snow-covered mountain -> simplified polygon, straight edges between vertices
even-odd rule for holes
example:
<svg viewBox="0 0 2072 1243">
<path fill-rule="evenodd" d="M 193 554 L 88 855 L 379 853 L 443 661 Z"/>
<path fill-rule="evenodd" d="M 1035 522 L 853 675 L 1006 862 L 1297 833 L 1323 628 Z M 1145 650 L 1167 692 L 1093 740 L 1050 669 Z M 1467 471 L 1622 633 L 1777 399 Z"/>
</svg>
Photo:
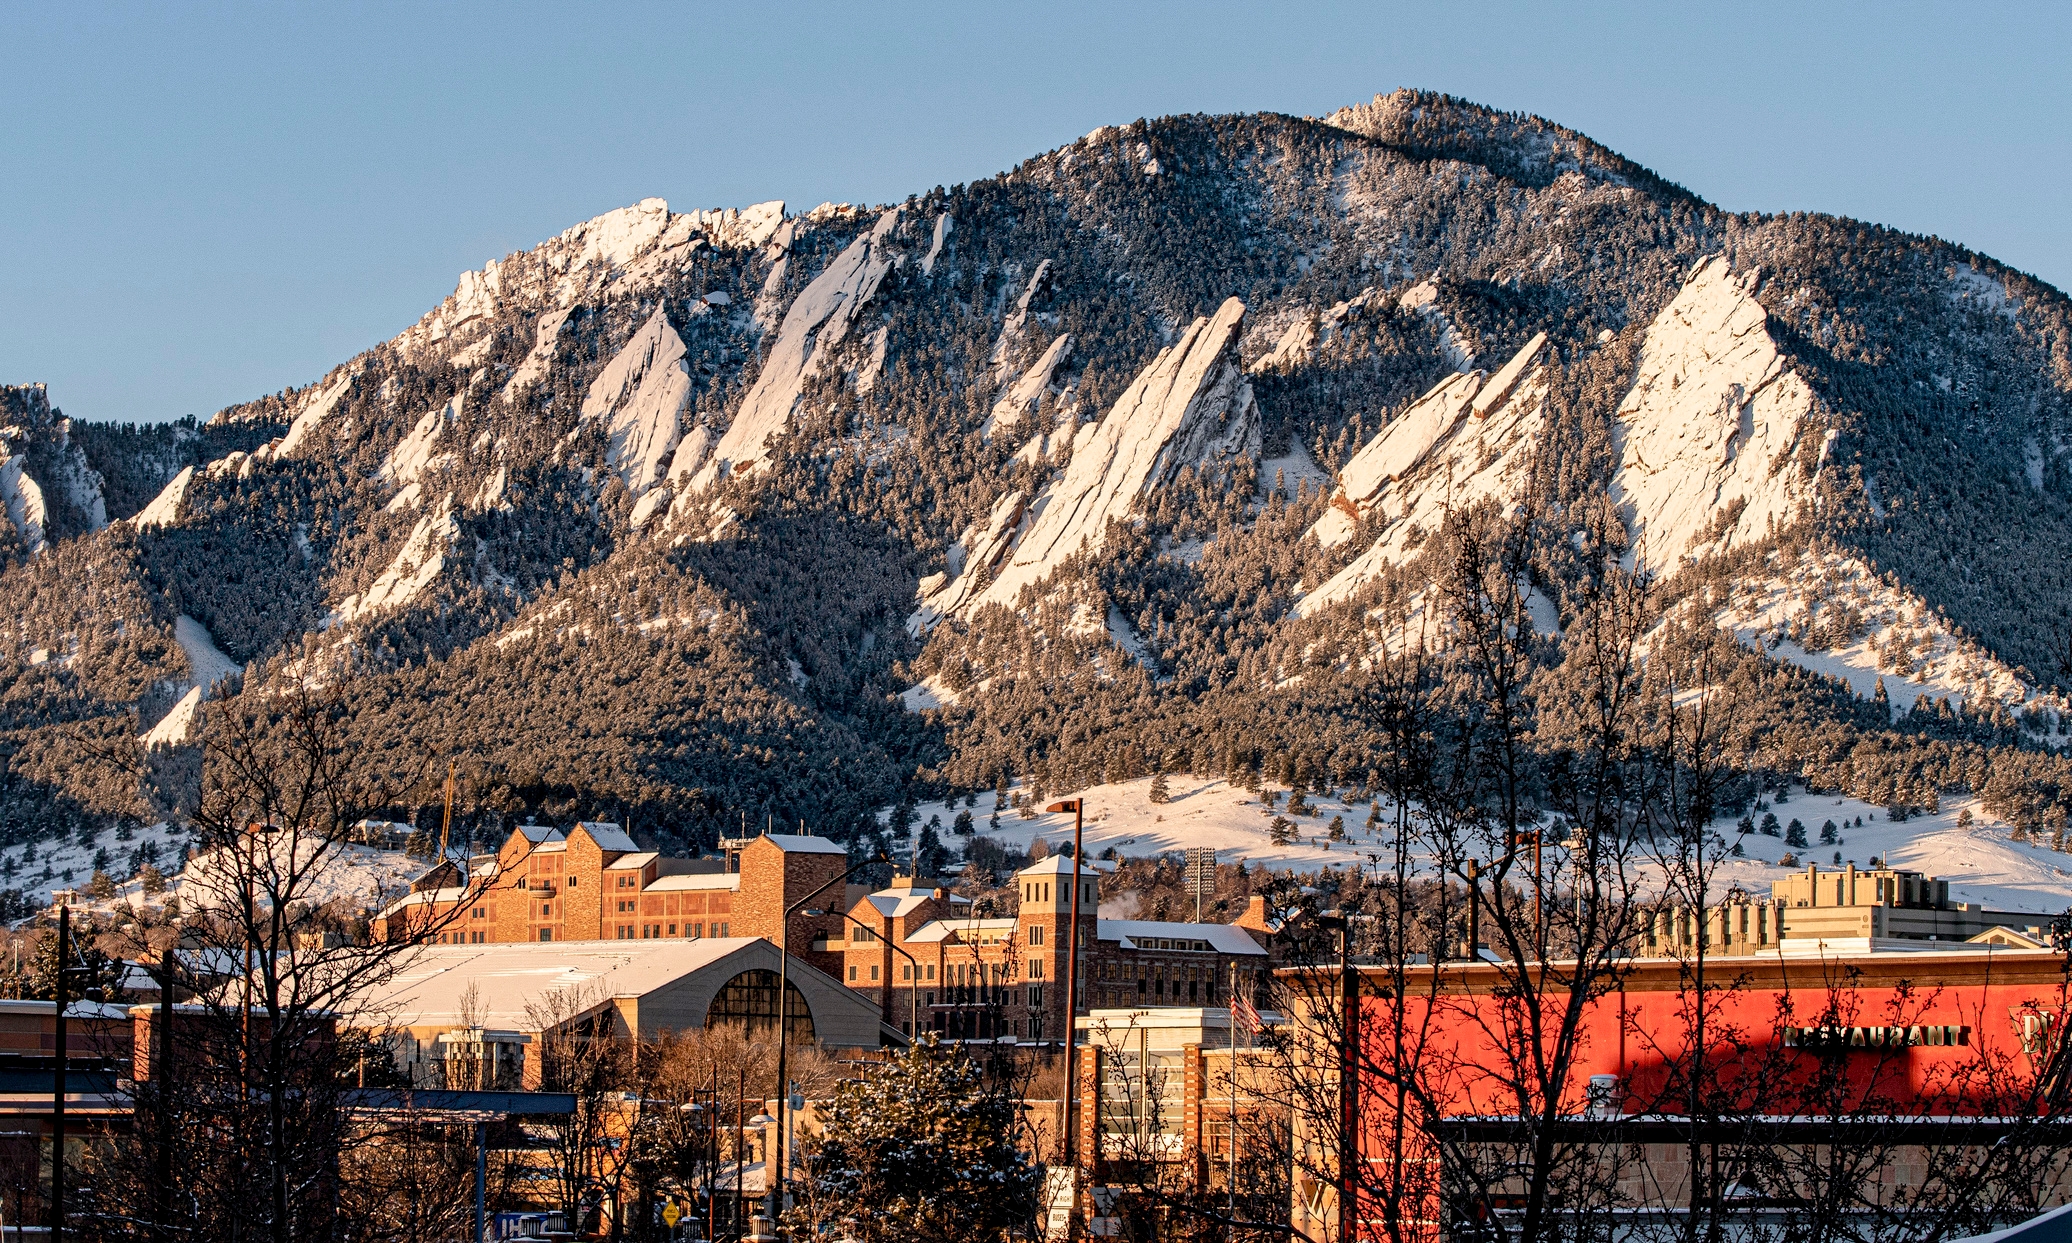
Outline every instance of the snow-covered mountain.
<svg viewBox="0 0 2072 1243">
<path fill-rule="evenodd" d="M 1027 778 L 1053 790 L 1246 763 L 1341 791 L 1361 785 L 1375 743 L 1335 694 L 1385 641 L 1376 605 L 1424 599 L 1449 529 L 1509 522 L 1523 531 L 1533 628 L 1552 643 L 1573 620 L 1579 547 L 1609 539 L 1627 564 L 1654 572 L 1676 631 L 1727 636 L 1762 717 L 1761 764 L 1887 806 L 1973 793 L 1982 814 L 2034 827 L 2062 815 L 2072 601 L 2072 306 L 2059 291 L 1956 245 L 1826 216 L 1727 214 L 1560 125 L 1406 91 L 1326 117 L 1181 117 L 1100 129 L 993 178 L 884 205 L 679 211 L 650 198 L 471 271 L 420 321 L 300 387 L 170 430 L 69 424 L 36 388 L 6 390 L 4 741 L 0 839 L 83 832 L 148 814 L 133 789 L 74 764 L 80 721 L 169 755 L 190 747 L 207 699 L 301 681 L 346 691 L 355 743 L 371 765 L 455 752 L 469 765 L 468 819 L 597 813 L 674 847 L 764 817 L 870 833 L 880 806 Z"/>
</svg>

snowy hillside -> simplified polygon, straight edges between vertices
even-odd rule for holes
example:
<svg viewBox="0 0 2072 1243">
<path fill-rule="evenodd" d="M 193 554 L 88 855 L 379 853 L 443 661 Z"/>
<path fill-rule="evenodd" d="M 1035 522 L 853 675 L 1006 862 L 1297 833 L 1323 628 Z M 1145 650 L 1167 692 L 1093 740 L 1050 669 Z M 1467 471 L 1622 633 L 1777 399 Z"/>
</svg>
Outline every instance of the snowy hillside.
<svg viewBox="0 0 2072 1243">
<path fill-rule="evenodd" d="M 408 788 L 428 755 L 457 757 L 463 823 L 601 815 L 668 849 L 694 850 L 765 816 L 856 837 L 886 808 L 1029 779 L 1046 788 L 1127 788 L 1163 768 L 1187 794 L 1138 824 L 1119 802 L 1103 825 L 1148 847 L 1199 832 L 1287 866 L 1345 858 L 1351 844 L 1263 841 L 1273 817 L 1205 774 L 1299 772 L 1311 787 L 1359 788 L 1379 745 L 1371 684 L 1390 617 L 1411 614 L 1445 660 L 1460 550 L 1500 549 L 1534 673 L 1558 669 L 1605 573 L 1650 571 L 1657 668 L 1711 678 L 1740 708 L 1742 783 L 1811 774 L 1885 807 L 1976 800 L 1982 819 L 2040 831 L 2072 803 L 2063 694 L 2072 688 L 2072 386 L 2059 359 L 2072 308 L 2061 293 L 1957 245 L 1827 216 L 1727 214 L 1569 129 L 1428 92 L 1400 92 L 1328 116 L 1187 116 L 1101 127 L 994 176 L 881 204 L 680 209 L 647 198 L 475 267 L 407 330 L 289 388 L 165 430 L 71 423 L 38 387 L 5 389 L 0 524 L 0 851 L 141 830 L 200 780 L 194 752 L 209 696 L 338 695 L 338 726 L 357 763 Z M 404 818 L 434 794 L 409 787 L 384 814 Z"/>
</svg>

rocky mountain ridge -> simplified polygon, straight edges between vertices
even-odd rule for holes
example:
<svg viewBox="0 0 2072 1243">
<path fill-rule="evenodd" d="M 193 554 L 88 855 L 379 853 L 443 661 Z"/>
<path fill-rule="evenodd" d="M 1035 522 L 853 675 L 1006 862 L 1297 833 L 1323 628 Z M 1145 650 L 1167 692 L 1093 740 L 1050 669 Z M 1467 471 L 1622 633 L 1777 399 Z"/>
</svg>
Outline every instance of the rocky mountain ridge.
<svg viewBox="0 0 2072 1243">
<path fill-rule="evenodd" d="M 3 595 L 21 622 L 0 651 L 9 701 L 0 841 L 151 816 L 150 792 L 65 774 L 82 732 L 189 748 L 209 685 L 243 696 L 296 682 L 351 688 L 352 732 L 371 764 L 453 752 L 469 764 L 468 817 L 598 813 L 672 846 L 699 843 L 742 816 L 815 820 L 869 835 L 883 804 L 1039 774 L 1053 789 L 1178 765 L 1222 773 L 1241 759 L 1335 785 L 1359 784 L 1373 743 L 1330 687 L 1357 676 L 1379 602 L 1418 596 L 1446 532 L 1468 522 L 1526 524 L 1534 626 L 1553 639 L 1569 618 L 1578 547 L 1601 538 L 1659 576 L 1671 617 L 1736 645 L 1774 720 L 1772 767 L 1814 768 L 1872 736 L 1944 750 L 1861 778 L 1863 797 L 1922 802 L 1953 780 L 1985 788 L 1962 747 L 1995 757 L 2009 815 L 2039 820 L 2057 807 L 2072 623 L 2072 309 L 2054 289 L 1952 245 L 1828 217 L 1726 214 L 1567 129 L 1427 93 L 1402 92 L 1326 117 L 1179 117 L 1104 128 L 994 178 L 881 206 L 675 212 L 651 198 L 468 273 L 421 321 L 312 382 L 183 429 L 69 428 L 37 390 L 10 389 Z"/>
</svg>

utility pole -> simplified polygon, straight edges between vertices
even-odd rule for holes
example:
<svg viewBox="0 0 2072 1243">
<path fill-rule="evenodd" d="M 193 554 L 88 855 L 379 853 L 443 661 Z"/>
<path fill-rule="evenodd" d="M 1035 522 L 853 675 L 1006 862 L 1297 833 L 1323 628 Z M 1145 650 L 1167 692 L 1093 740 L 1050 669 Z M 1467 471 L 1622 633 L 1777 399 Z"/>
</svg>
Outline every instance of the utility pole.
<svg viewBox="0 0 2072 1243">
<path fill-rule="evenodd" d="M 444 790 L 444 806 L 439 853 L 439 858 L 442 863 L 449 857 L 450 836 L 455 790 L 455 761 L 449 756 L 448 769 Z"/>
<path fill-rule="evenodd" d="M 1064 1022 L 1065 1081 L 1063 1148 L 1071 1178 L 1071 1206 L 1066 1235 L 1067 1241 L 1077 1237 L 1079 1222 L 1079 1166 L 1077 1160 L 1075 1114 L 1077 1069 L 1075 1053 L 1079 944 L 1080 904 L 1083 882 L 1083 797 L 1053 803 L 1046 810 L 1050 812 L 1071 811 L 1074 815 L 1070 924 L 1068 929 Z"/>
<path fill-rule="evenodd" d="M 62 1243 L 65 1212 L 65 1165 L 68 1038 L 66 1018 L 66 981 L 70 954 L 69 905 L 61 905 L 59 910 L 53 990 L 55 999 L 55 1058 L 52 1125 L 53 1149 L 51 1181 L 50 1238 L 53 1243 Z"/>
</svg>

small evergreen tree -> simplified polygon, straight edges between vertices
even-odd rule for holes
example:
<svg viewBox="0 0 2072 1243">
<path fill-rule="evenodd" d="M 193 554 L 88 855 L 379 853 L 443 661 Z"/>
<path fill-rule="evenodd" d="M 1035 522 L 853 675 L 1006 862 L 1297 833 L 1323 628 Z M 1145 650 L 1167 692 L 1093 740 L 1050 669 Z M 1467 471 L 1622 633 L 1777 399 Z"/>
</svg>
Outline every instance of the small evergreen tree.
<svg viewBox="0 0 2072 1243">
<path fill-rule="evenodd" d="M 972 836 L 975 828 L 970 806 L 960 810 L 953 823 L 952 828 L 953 834 L 960 836 Z"/>
<path fill-rule="evenodd" d="M 115 883 L 105 870 L 97 869 L 92 875 L 88 888 L 91 895 L 97 899 L 106 899 L 114 897 L 116 892 Z"/>
<path fill-rule="evenodd" d="M 1167 804 L 1170 800 L 1168 781 L 1165 773 L 1161 771 L 1153 776 L 1149 790 L 1149 801 L 1154 804 Z"/>
<path fill-rule="evenodd" d="M 1021 1104 L 1013 1077 L 995 1074 L 961 1047 L 943 1048 L 928 1036 L 841 1086 L 824 1114 L 823 1138 L 808 1148 L 806 1191 L 785 1215 L 785 1224 L 802 1237 L 832 1237 L 841 1226 L 862 1243 L 934 1239 L 991 1243 L 1013 1237 L 1033 1217 L 1042 1174 L 1014 1139 L 1021 1127 Z"/>
<path fill-rule="evenodd" d="M 1341 815 L 1333 817 L 1328 828 L 1328 836 L 1330 841 L 1345 841 L 1347 836 L 1344 819 Z"/>
<path fill-rule="evenodd" d="M 1760 825 L 1760 831 L 1765 835 L 1775 837 L 1780 836 L 1780 823 L 1774 812 L 1766 812 L 1762 818 Z"/>
<path fill-rule="evenodd" d="M 1286 846 L 1293 842 L 1295 835 L 1293 823 L 1282 816 L 1275 816 L 1269 826 L 1269 838 L 1273 845 Z"/>
<path fill-rule="evenodd" d="M 1800 848 L 1806 847 L 1808 843 L 1806 829 L 1802 822 L 1795 818 L 1790 821 L 1785 833 L 1785 842 L 1788 846 Z"/>
<path fill-rule="evenodd" d="M 155 865 L 147 862 L 139 869 L 138 876 L 144 894 L 154 896 L 163 892 L 165 888 L 165 880 L 163 875 Z"/>
<path fill-rule="evenodd" d="M 1820 834 L 1819 842 L 1824 845 L 1832 845 L 1836 843 L 1838 836 L 1838 828 L 1833 820 L 1829 819 L 1823 823 Z"/>
</svg>

